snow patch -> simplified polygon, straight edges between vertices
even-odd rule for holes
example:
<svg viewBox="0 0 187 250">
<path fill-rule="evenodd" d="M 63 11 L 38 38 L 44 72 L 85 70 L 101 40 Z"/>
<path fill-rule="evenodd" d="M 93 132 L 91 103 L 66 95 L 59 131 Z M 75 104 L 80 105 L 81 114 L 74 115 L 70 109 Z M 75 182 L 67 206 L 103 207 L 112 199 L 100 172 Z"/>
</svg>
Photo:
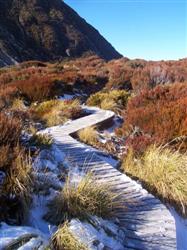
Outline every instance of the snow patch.
<svg viewBox="0 0 187 250">
<path fill-rule="evenodd" d="M 175 220 L 176 229 L 177 245 L 177 249 L 180 250 L 187 250 L 187 219 L 185 219 L 178 215 L 178 214 L 172 207 L 171 212 Z"/>
<path fill-rule="evenodd" d="M 59 97 L 59 100 L 63 100 L 63 101 L 67 100 L 71 100 L 75 98 L 76 96 L 77 95 L 64 94 L 64 95 Z"/>
<path fill-rule="evenodd" d="M 47 247 L 48 243 L 48 240 L 47 240 L 45 235 L 40 231 L 36 229 L 30 227 L 22 226 L 10 226 L 5 223 L 1 223 L 0 226 L 0 249 L 4 249 L 6 247 L 14 241 L 18 239 L 23 236 L 29 236 L 32 238 L 40 237 L 42 244 L 46 245 Z"/>
<path fill-rule="evenodd" d="M 4 172 L 2 171 L 0 171 L 0 185 L 2 185 L 6 176 Z"/>
<path fill-rule="evenodd" d="M 53 144 L 50 149 L 42 150 L 39 154 L 34 161 L 34 162 L 33 166 L 35 170 L 41 169 L 40 170 L 48 169 L 52 171 L 56 170 L 57 169 L 59 165 L 63 163 L 65 158 L 65 154 L 60 151 L 60 150 L 57 146 Z"/>
<path fill-rule="evenodd" d="M 81 222 L 80 220 L 76 219 L 71 220 L 69 227 L 71 232 L 73 233 L 75 237 L 87 246 L 88 246 L 90 250 L 100 250 L 105 249 L 120 250 L 124 249 L 123 243 L 125 238 L 125 232 L 121 230 L 119 226 L 113 222 L 96 217 L 91 217 L 90 219 L 90 223 L 86 222 Z"/>
</svg>

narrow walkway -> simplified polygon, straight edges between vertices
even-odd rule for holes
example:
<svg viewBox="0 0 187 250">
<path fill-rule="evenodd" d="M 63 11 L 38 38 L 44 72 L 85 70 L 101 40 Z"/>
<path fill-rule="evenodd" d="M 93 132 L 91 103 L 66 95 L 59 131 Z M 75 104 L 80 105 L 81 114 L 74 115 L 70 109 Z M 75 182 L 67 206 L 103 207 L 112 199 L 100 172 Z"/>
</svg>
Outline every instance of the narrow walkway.
<svg viewBox="0 0 187 250">
<path fill-rule="evenodd" d="M 94 108 L 87 108 L 92 111 L 92 114 L 74 121 L 64 126 L 54 128 L 49 132 L 53 138 L 55 143 L 59 148 L 67 157 L 69 159 L 69 163 L 73 166 L 77 166 L 87 171 L 93 171 L 97 178 L 108 183 L 116 192 L 122 193 L 122 197 L 124 200 L 124 207 L 127 206 L 128 210 L 120 209 L 118 217 L 120 223 L 126 231 L 126 239 L 124 243 L 124 249 L 143 250 L 169 250 L 176 249 L 176 231 L 174 219 L 167 208 L 160 201 L 150 194 L 138 184 L 125 175 L 121 173 L 112 166 L 106 162 L 96 153 L 90 152 L 90 147 L 83 144 L 74 139 L 71 135 L 79 130 L 89 126 L 96 125 L 113 119 L 114 113 L 110 111 L 105 111 Z"/>
</svg>

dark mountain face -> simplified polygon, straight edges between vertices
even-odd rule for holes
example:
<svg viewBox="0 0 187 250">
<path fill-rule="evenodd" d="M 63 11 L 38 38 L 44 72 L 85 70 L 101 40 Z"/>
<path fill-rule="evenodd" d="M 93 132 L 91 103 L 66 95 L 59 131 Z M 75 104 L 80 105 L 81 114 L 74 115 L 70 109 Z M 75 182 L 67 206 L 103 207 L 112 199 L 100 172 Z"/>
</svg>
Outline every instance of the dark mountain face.
<svg viewBox="0 0 187 250">
<path fill-rule="evenodd" d="M 90 25 L 83 19 L 72 9 L 70 7 L 60 0 L 0 0 L 0 65 L 13 64 L 14 60 L 19 62 L 27 60 L 58 60 L 67 57 L 77 57 L 82 55 L 85 53 L 91 53 L 96 54 L 107 60 L 122 57 L 99 33 L 99 32 Z"/>
</svg>

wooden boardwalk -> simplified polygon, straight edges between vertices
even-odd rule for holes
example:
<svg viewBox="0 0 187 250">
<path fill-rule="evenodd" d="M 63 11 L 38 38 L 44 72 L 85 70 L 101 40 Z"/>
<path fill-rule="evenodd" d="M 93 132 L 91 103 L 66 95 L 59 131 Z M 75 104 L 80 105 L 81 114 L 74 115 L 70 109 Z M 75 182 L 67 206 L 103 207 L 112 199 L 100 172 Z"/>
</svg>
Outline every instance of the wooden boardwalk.
<svg viewBox="0 0 187 250">
<path fill-rule="evenodd" d="M 81 169 L 94 172 L 98 179 L 106 182 L 117 192 L 121 193 L 124 200 L 124 206 L 128 207 L 128 209 L 120 209 L 118 212 L 118 218 L 122 227 L 126 230 L 126 239 L 124 243 L 124 249 L 139 250 L 168 250 L 177 249 L 176 244 L 176 231 L 174 219 L 167 208 L 160 201 L 150 194 L 138 184 L 125 175 L 121 173 L 101 158 L 97 152 L 93 153 L 90 149 L 90 147 L 83 144 L 74 139 L 71 135 L 79 130 L 89 126 L 96 125 L 113 119 L 114 113 L 110 111 L 105 111 L 93 108 L 92 109 L 88 108 L 92 111 L 92 114 L 74 121 L 64 126 L 53 128 L 50 133 L 53 138 L 55 143 L 59 148 L 67 157 L 69 159 L 69 163 L 72 167 L 77 166 Z"/>
</svg>

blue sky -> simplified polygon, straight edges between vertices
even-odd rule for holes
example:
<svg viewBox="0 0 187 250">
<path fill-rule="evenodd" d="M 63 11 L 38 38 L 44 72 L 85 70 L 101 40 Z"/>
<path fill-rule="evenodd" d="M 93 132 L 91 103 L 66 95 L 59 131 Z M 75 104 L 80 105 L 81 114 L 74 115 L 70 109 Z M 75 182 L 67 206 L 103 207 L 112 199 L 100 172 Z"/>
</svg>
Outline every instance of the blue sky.
<svg viewBox="0 0 187 250">
<path fill-rule="evenodd" d="M 65 0 L 65 2 L 71 6 L 75 10 L 92 25 L 99 30 L 102 35 L 122 54 L 130 58 L 142 58 L 150 60 L 171 59 L 177 59 L 187 57 L 187 0 Z"/>
</svg>

